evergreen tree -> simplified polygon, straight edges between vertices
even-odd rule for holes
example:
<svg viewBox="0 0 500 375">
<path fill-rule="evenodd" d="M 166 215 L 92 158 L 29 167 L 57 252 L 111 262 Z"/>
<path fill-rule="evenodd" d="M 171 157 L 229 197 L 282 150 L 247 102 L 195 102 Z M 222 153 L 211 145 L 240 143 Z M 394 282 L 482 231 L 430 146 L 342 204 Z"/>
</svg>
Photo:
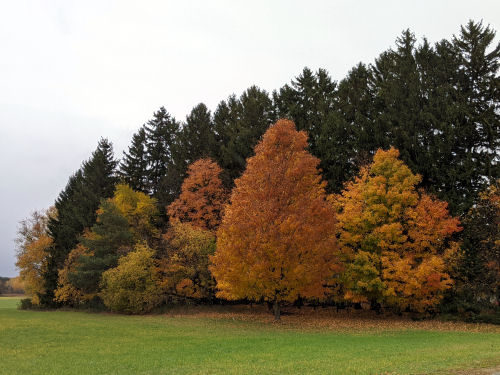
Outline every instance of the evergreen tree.
<svg viewBox="0 0 500 375">
<path fill-rule="evenodd" d="M 219 164 L 223 169 L 226 175 L 224 178 L 226 183 L 231 184 L 233 180 L 241 174 L 245 168 L 246 164 L 246 159 L 253 154 L 253 148 L 270 125 L 275 119 L 273 103 L 267 92 L 255 86 L 248 88 L 238 99 L 234 95 L 229 97 L 227 101 L 222 101 L 218 106 L 214 115 L 214 126 L 216 134 L 217 145 L 218 151 L 217 160 Z"/>
<path fill-rule="evenodd" d="M 500 179 L 480 194 L 477 203 L 464 217 L 464 232 L 462 236 L 462 250 L 455 276 L 456 280 L 453 296 L 454 301 L 462 312 L 470 311 L 481 312 L 481 310 L 495 309 L 499 313 L 500 309 L 498 305 L 500 298 Z"/>
<path fill-rule="evenodd" d="M 387 51 L 380 55 L 373 66 L 373 84 L 375 88 L 375 109 L 374 124 L 376 129 L 382 130 L 382 136 L 385 132 L 386 138 L 379 139 L 379 147 L 394 146 L 399 149 L 401 157 L 411 169 L 420 173 L 423 178 L 423 184 L 427 187 L 428 170 L 433 165 L 429 157 L 429 137 L 433 136 L 434 123 L 430 121 L 426 111 L 428 98 L 424 95 L 425 91 L 422 86 L 421 76 L 425 76 L 425 72 L 420 72 L 415 56 L 416 50 L 415 44 L 416 40 L 414 34 L 407 30 L 396 40 L 396 49 Z M 428 48 L 427 44 L 423 48 Z"/>
<path fill-rule="evenodd" d="M 360 63 L 349 72 L 346 78 L 340 82 L 335 93 L 334 108 L 324 120 L 316 145 L 316 154 L 322 160 L 321 165 L 324 177 L 328 182 L 329 191 L 337 193 L 341 191 L 343 184 L 355 175 L 359 171 L 359 166 L 367 163 L 379 144 L 384 144 L 385 134 L 381 129 L 377 129 L 372 119 L 374 110 L 373 90 L 370 84 L 372 73 L 368 67 Z"/>
<path fill-rule="evenodd" d="M 278 117 L 292 119 L 299 130 L 305 130 L 309 135 L 309 149 L 313 155 L 320 159 L 320 167 L 323 172 L 323 176 L 328 182 L 328 190 L 338 191 L 345 180 L 346 164 L 352 149 L 349 143 L 352 138 L 350 134 L 351 130 L 345 120 L 335 110 L 336 106 L 337 84 L 324 69 L 319 69 L 317 73 L 313 73 L 307 66 L 297 78 L 277 91 L 273 92 L 273 97 Z"/>
<path fill-rule="evenodd" d="M 480 191 L 500 177 L 499 155 L 500 151 L 500 77 L 498 71 L 500 64 L 500 43 L 493 45 L 495 31 L 479 22 L 469 21 L 467 25 L 461 27 L 460 35 L 454 37 L 452 42 L 459 59 L 458 80 L 456 84 L 456 111 L 459 115 L 455 127 L 455 141 L 453 153 L 459 159 L 453 162 L 455 171 L 456 189 L 461 199 L 453 202 L 462 212 L 469 208 Z"/>
<path fill-rule="evenodd" d="M 177 167 L 174 160 L 175 160 L 177 150 L 176 146 L 179 140 L 179 123 L 168 113 L 164 107 L 161 107 L 154 115 L 153 119 L 148 122 L 145 127 L 146 137 L 146 143 L 148 166 L 148 190 L 158 201 L 160 207 L 164 207 L 170 203 L 178 194 L 182 180 L 182 175 L 178 177 Z"/>
<path fill-rule="evenodd" d="M 48 226 L 49 233 L 53 240 L 54 245 L 49 251 L 47 269 L 44 275 L 46 293 L 41 298 L 41 304 L 48 306 L 53 304 L 54 291 L 57 287 L 58 269 L 62 268 L 67 255 L 78 244 L 78 237 L 82 234 L 84 229 L 90 227 L 95 223 L 97 210 L 100 200 L 112 196 L 117 179 L 115 175 L 115 170 L 117 163 L 114 159 L 112 144 L 105 139 L 101 139 L 96 149 L 89 160 L 83 163 L 82 167 L 69 179 L 68 183 L 55 202 L 55 207 L 57 211 L 57 216 L 50 219 Z"/>
<path fill-rule="evenodd" d="M 210 158 L 215 156 L 216 152 L 216 145 L 214 128 L 210 111 L 208 109 L 205 104 L 201 103 L 192 109 L 191 113 L 187 116 L 186 121 L 181 131 L 181 145 L 184 152 L 185 169 L 187 169 L 187 165 L 191 164 L 197 160 L 203 158 Z"/>
<path fill-rule="evenodd" d="M 144 127 L 141 127 L 133 136 L 131 146 L 128 147 L 128 152 L 124 151 L 124 155 L 120 165 L 120 177 L 131 187 L 137 191 L 148 192 L 148 161 L 146 132 Z"/>
<path fill-rule="evenodd" d="M 80 238 L 80 242 L 85 248 L 89 250 L 90 255 L 81 256 L 78 261 L 79 265 L 74 272 L 69 274 L 69 282 L 74 286 L 85 294 L 96 294 L 99 290 L 99 283 L 103 272 L 117 266 L 119 256 L 131 251 L 133 244 L 133 236 L 127 220 L 116 206 L 111 200 L 103 200 L 98 212 L 97 220 L 89 232 L 84 235 Z"/>
<path fill-rule="evenodd" d="M 332 80 L 327 71 L 323 69 L 319 69 L 317 73 L 313 73 L 307 66 L 298 77 L 292 81 L 290 85 L 286 85 L 279 90 L 274 92 L 273 96 L 279 117 L 292 119 L 296 124 L 298 130 L 305 130 L 309 135 L 309 146 L 313 154 L 317 151 L 316 144 L 322 130 L 323 126 L 332 110 L 334 103 L 337 83 Z"/>
</svg>

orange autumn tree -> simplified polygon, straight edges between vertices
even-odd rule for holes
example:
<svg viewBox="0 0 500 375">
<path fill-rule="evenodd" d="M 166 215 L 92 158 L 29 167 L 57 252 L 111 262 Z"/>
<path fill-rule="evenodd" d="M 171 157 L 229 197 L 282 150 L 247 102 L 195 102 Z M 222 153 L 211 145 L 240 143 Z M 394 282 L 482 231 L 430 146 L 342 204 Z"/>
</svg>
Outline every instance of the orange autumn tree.
<svg viewBox="0 0 500 375">
<path fill-rule="evenodd" d="M 339 270 L 336 254 L 336 243 L 333 229 L 335 224 L 334 211 L 326 200 L 325 185 L 317 168 L 319 160 L 307 152 L 307 134 L 296 131 L 294 123 L 287 120 L 280 120 L 270 127 L 259 144 L 255 148 L 255 155 L 247 160 L 247 168 L 241 177 L 235 180 L 235 185 L 221 225 L 217 233 L 217 248 L 212 260 L 211 270 L 216 280 L 218 291 L 217 296 L 231 300 L 246 298 L 257 301 L 264 300 L 273 303 L 275 320 L 280 318 L 280 304 L 294 301 L 299 297 L 323 299 L 328 290 L 325 286 L 328 279 Z"/>
<path fill-rule="evenodd" d="M 399 158 L 399 151 L 393 148 L 386 151 L 378 150 L 371 165 L 364 167 L 354 181 L 348 183 L 341 195 L 334 198 L 337 211 L 339 242 L 346 266 L 342 277 L 346 300 L 357 302 L 371 302 L 373 306 L 379 303 L 402 310 L 407 309 L 420 312 L 431 310 L 439 303 L 445 290 L 451 287 L 452 281 L 448 273 L 447 261 L 457 251 L 457 245 L 449 240 L 451 235 L 460 230 L 459 220 L 450 216 L 447 209 L 447 204 L 415 189 L 421 178 L 413 173 Z"/>
<path fill-rule="evenodd" d="M 189 167 L 187 172 L 188 176 L 184 181 L 181 188 L 181 194 L 171 205 L 166 208 L 169 216 L 182 222 L 187 222 L 195 226 L 212 231 L 216 229 L 220 223 L 222 214 L 222 210 L 227 198 L 227 194 L 223 186 L 220 176 L 222 170 L 217 163 L 208 158 L 204 158 L 192 163 Z"/>
</svg>

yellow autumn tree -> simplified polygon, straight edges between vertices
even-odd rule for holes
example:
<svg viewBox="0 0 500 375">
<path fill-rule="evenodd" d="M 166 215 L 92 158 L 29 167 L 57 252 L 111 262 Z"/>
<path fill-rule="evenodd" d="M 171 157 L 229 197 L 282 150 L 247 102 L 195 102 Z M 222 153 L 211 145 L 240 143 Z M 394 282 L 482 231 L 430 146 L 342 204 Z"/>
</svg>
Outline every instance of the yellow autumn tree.
<svg viewBox="0 0 500 375">
<path fill-rule="evenodd" d="M 159 283 L 159 273 L 154 261 L 154 251 L 144 244 L 137 244 L 133 251 L 122 257 L 118 261 L 118 266 L 108 270 L 103 273 L 100 285 L 101 289 L 100 295 L 105 305 L 113 311 L 132 314 L 136 314 L 148 312 L 160 303 L 162 298 Z"/>
<path fill-rule="evenodd" d="M 156 200 L 143 192 L 139 192 L 134 190 L 126 184 L 117 184 L 115 191 L 114 196 L 110 199 L 122 216 L 126 218 L 130 226 L 135 241 L 147 241 L 150 246 L 152 240 L 159 237 L 159 231 L 155 225 L 155 221 L 159 214 Z"/>
<path fill-rule="evenodd" d="M 317 168 L 319 161 L 307 151 L 307 136 L 305 132 L 296 130 L 293 121 L 280 120 L 266 131 L 262 140 L 255 148 L 255 155 L 247 160 L 247 167 L 242 176 L 235 180 L 235 185 L 221 225 L 217 233 L 217 250 L 213 257 L 211 270 L 217 282 L 218 296 L 231 300 L 246 298 L 257 301 L 264 300 L 273 303 L 275 319 L 280 319 L 280 306 L 284 301 L 292 302 L 299 297 L 323 299 L 328 291 L 324 284 L 339 270 L 334 229 L 335 225 L 334 211 L 326 200 L 325 185 Z"/>
<path fill-rule="evenodd" d="M 198 227 L 194 227 L 189 224 L 173 220 L 169 229 L 164 236 L 167 249 L 166 256 L 160 259 L 160 269 L 162 273 L 162 288 L 168 294 L 175 297 L 202 299 L 210 299 L 215 296 L 215 282 L 209 270 L 209 256 L 213 255 L 215 251 L 215 235 L 209 231 Z"/>
<path fill-rule="evenodd" d="M 46 211 L 36 211 L 32 213 L 31 217 L 21 221 L 19 225 L 16 239 L 17 257 L 16 265 L 20 272 L 20 277 L 24 285 L 25 292 L 31 296 L 31 302 L 35 305 L 40 304 L 40 297 L 45 291 L 44 274 L 47 268 L 48 256 L 49 249 L 53 246 L 53 242 L 47 232 L 47 225 L 50 218 L 56 215 L 55 208 L 51 207 Z"/>
<path fill-rule="evenodd" d="M 342 194 L 332 199 L 338 211 L 337 218 L 338 222 L 337 229 L 342 255 L 346 267 L 342 276 L 345 298 L 355 302 L 370 302 L 374 305 L 379 304 L 421 312 L 431 310 L 439 303 L 445 290 L 453 284 L 448 272 L 447 261 L 457 251 L 457 244 L 450 240 L 451 235 L 460 230 L 459 220 L 450 216 L 447 209 L 447 203 L 438 200 L 422 192 L 417 191 L 416 187 L 420 181 L 420 176 L 414 174 L 399 158 L 399 151 L 391 147 L 390 151 L 378 150 L 374 157 L 372 164 L 363 168 L 355 179 L 347 184 Z"/>
</svg>

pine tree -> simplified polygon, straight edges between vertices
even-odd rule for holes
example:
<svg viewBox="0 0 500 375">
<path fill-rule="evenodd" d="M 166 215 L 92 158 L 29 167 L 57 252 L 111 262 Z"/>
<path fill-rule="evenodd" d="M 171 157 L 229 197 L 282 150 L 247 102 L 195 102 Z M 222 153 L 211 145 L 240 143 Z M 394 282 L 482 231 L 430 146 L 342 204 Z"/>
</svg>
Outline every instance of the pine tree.
<svg viewBox="0 0 500 375">
<path fill-rule="evenodd" d="M 88 251 L 92 255 L 88 256 L 81 256 L 78 260 L 78 265 L 75 271 L 69 274 L 69 280 L 73 286 L 85 294 L 97 294 L 99 290 L 99 283 L 103 272 L 118 265 L 118 257 L 131 251 L 134 243 L 132 234 L 127 219 L 123 216 L 118 208 L 111 199 L 107 200 L 103 200 L 99 208 L 97 220 L 89 232 L 80 237 L 80 242 Z"/>
<path fill-rule="evenodd" d="M 309 149 L 312 154 L 320 159 L 320 167 L 323 172 L 323 176 L 328 182 L 327 190 L 334 191 L 340 189 L 345 177 L 342 171 L 347 170 L 345 164 L 349 158 L 348 151 L 344 153 L 344 148 L 353 151 L 348 142 L 352 137 L 348 134 L 351 130 L 343 118 L 339 116 L 335 109 L 337 90 L 337 84 L 324 69 L 320 69 L 314 74 L 307 66 L 297 78 L 277 91 L 273 92 L 273 98 L 279 117 L 285 117 L 294 121 L 298 129 L 308 131 Z"/>
<path fill-rule="evenodd" d="M 324 121 L 316 143 L 316 156 L 320 158 L 324 177 L 328 182 L 328 191 L 337 193 L 341 191 L 343 184 L 357 173 L 360 165 L 366 164 L 380 144 L 384 144 L 385 134 L 376 128 L 372 118 L 374 114 L 373 92 L 370 83 L 372 75 L 371 70 L 363 64 L 359 64 L 348 73 L 347 77 L 340 82 L 335 93 L 336 97 L 333 105 L 334 109 Z"/>
<path fill-rule="evenodd" d="M 58 269 L 63 267 L 65 259 L 72 249 L 77 245 L 79 236 L 83 233 L 84 229 L 92 226 L 96 219 L 96 211 L 101 200 L 112 196 L 117 179 L 115 175 L 115 170 L 117 163 L 114 159 L 112 144 L 105 139 L 101 139 L 96 149 L 89 160 L 83 163 L 82 167 L 70 178 L 66 187 L 60 194 L 55 203 L 55 207 L 57 211 L 57 217 L 50 219 L 48 226 L 49 233 L 53 240 L 53 246 L 50 251 L 48 258 L 47 270 L 44 276 L 46 293 L 41 298 L 41 303 L 48 306 L 53 304 L 54 291 L 57 287 Z"/>
<path fill-rule="evenodd" d="M 227 101 L 222 101 L 217 108 L 214 115 L 214 125 L 216 133 L 217 147 L 219 151 L 217 157 L 218 164 L 223 168 L 225 174 L 224 179 L 228 185 L 243 172 L 246 164 L 246 159 L 253 154 L 253 148 L 269 126 L 275 119 L 274 109 L 272 101 L 267 92 L 255 86 L 248 88 L 238 99 L 234 96 L 230 96 Z"/>
<path fill-rule="evenodd" d="M 172 201 L 178 194 L 182 180 L 182 173 L 180 176 L 175 162 L 179 132 L 179 123 L 168 113 L 163 106 L 154 115 L 152 120 L 148 121 L 145 127 L 146 137 L 148 168 L 148 191 L 158 200 L 160 207 L 164 207 Z"/>
<path fill-rule="evenodd" d="M 184 152 L 184 159 L 186 163 L 186 167 L 197 160 L 203 158 L 210 158 L 215 156 L 216 152 L 215 148 L 216 144 L 215 137 L 215 133 L 211 114 L 205 104 L 201 103 L 192 109 L 191 113 L 187 116 L 186 121 L 181 130 L 181 146 Z"/>
<path fill-rule="evenodd" d="M 459 36 L 454 36 L 452 43 L 459 58 L 458 80 L 456 84 L 456 111 L 459 115 L 456 121 L 453 153 L 457 156 L 453 164 L 455 173 L 456 184 L 455 188 L 461 199 L 453 202 L 458 208 L 460 212 L 464 212 L 470 207 L 480 191 L 500 177 L 499 155 L 500 151 L 500 114 L 499 110 L 500 94 L 500 77 L 498 71 L 500 64 L 500 43 L 492 46 L 495 35 L 495 31 L 479 22 L 469 21 L 466 26 L 462 26 Z"/>
<path fill-rule="evenodd" d="M 128 147 L 128 152 L 124 151 L 124 155 L 120 165 L 120 177 L 134 190 L 142 192 L 148 192 L 148 161 L 146 132 L 144 127 L 141 127 L 133 136 L 131 146 Z"/>
</svg>

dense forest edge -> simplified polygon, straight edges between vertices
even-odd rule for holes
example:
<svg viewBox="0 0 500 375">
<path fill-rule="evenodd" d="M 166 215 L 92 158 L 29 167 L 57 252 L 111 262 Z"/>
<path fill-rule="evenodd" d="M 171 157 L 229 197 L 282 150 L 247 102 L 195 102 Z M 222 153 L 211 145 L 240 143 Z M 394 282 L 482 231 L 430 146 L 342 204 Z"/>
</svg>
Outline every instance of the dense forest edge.
<svg viewBox="0 0 500 375">
<path fill-rule="evenodd" d="M 278 321 L 284 305 L 304 305 L 361 308 L 425 317 L 440 314 L 466 320 L 500 323 L 500 76 L 500 43 L 495 43 L 496 31 L 481 22 L 469 21 L 454 37 L 432 44 L 407 30 L 397 38 L 394 46 L 380 54 L 371 64 L 359 63 L 338 83 L 323 69 L 314 72 L 307 67 L 286 85 L 270 93 L 255 86 L 221 101 L 212 113 L 203 102 L 195 106 L 183 122 L 175 118 L 162 106 L 138 129 L 120 160 L 114 155 L 112 143 L 103 137 L 91 157 L 72 175 L 50 209 L 37 211 L 20 223 L 16 243 L 19 278 L 9 284 L 11 288 L 24 289 L 30 297 L 22 301 L 21 308 L 92 308 L 132 314 L 146 313 L 177 304 L 266 303 Z M 8 282 L 2 279 L 0 294 Z"/>
</svg>

